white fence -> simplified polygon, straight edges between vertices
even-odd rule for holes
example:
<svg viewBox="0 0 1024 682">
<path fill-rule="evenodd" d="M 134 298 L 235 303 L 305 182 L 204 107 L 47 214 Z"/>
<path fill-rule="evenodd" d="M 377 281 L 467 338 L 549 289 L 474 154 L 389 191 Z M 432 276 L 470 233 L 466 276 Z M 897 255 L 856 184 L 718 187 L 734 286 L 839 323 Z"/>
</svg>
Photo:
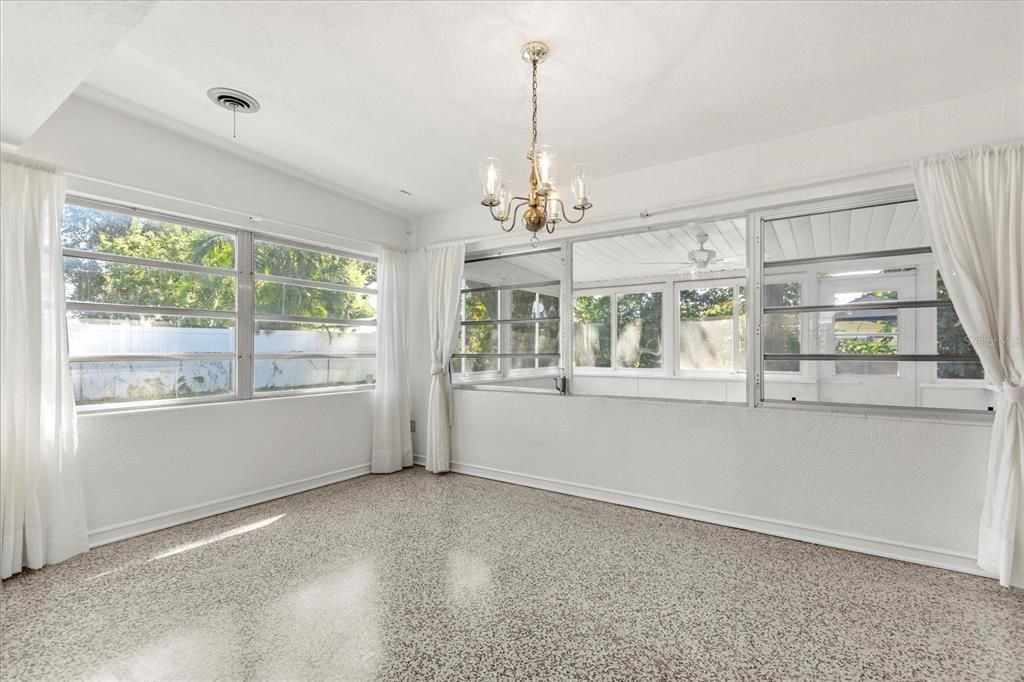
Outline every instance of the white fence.
<svg viewBox="0 0 1024 682">
<path fill-rule="evenodd" d="M 74 363 L 72 367 L 73 387 L 77 403 L 91 403 L 224 394 L 233 392 L 235 381 L 235 330 L 231 328 L 184 328 L 142 325 L 109 324 L 104 321 L 84 321 L 72 318 L 68 320 L 69 344 L 72 357 L 136 354 L 163 354 L 224 353 L 229 356 L 222 359 L 123 360 L 111 362 Z M 254 365 L 254 388 L 258 391 L 286 390 L 292 388 L 373 383 L 376 363 L 375 358 L 307 358 L 297 355 L 289 358 L 256 359 Z M 329 332 L 322 330 L 263 330 L 256 333 L 254 342 L 256 354 L 347 353 L 374 353 L 376 349 L 376 327 L 364 326 Z"/>
</svg>

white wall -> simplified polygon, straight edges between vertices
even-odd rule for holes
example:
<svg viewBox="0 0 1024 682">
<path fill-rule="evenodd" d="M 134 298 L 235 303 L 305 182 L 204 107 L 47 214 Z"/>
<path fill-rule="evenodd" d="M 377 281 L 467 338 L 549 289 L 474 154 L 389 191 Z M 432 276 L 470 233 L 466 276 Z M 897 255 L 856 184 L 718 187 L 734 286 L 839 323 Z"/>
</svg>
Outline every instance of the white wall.
<svg viewBox="0 0 1024 682">
<path fill-rule="evenodd" d="M 610 500 L 748 528 L 964 570 L 972 570 L 983 489 L 989 428 L 984 425 L 824 412 L 662 402 L 623 398 L 563 397 L 511 392 L 456 390 L 454 431 L 456 470 Z M 595 217 L 574 228 L 559 227 L 559 234 L 567 237 L 652 224 L 725 216 L 778 205 L 888 188 L 913 182 L 910 164 L 916 158 L 965 146 L 1024 136 L 1024 85 L 1018 85 L 595 181 Z M 419 220 L 415 237 L 422 244 L 459 238 L 475 242 L 477 248 L 527 245 L 523 231 L 495 238 L 496 228 L 476 207 Z M 425 416 L 428 365 L 414 366 L 414 418 Z M 425 323 L 414 321 L 411 333 L 425 333 Z M 414 445 L 422 455 L 422 433 Z M 424 307 L 413 298 L 413 311 Z"/>
<path fill-rule="evenodd" d="M 963 570 L 972 570 L 982 498 L 989 431 L 988 425 L 870 417 L 810 411 L 488 391 L 456 390 L 453 470 L 802 539 Z"/>
<path fill-rule="evenodd" d="M 672 220 L 728 216 L 754 207 L 818 198 L 839 192 L 840 188 L 829 186 L 838 179 L 847 192 L 911 182 L 910 163 L 921 157 L 974 144 L 994 142 L 1024 135 L 1024 83 L 936 103 L 618 175 L 596 178 L 592 186 L 594 208 L 579 226 L 559 225 L 557 234 L 574 236 Z M 459 239 L 527 246 L 528 238 L 520 228 L 507 237 L 492 238 L 499 230 L 479 205 L 433 215 L 417 221 L 415 237 L 419 244 Z M 648 220 L 638 217 L 643 210 L 652 213 Z"/>
<path fill-rule="evenodd" d="M 90 539 L 92 543 L 106 542 L 359 475 L 369 473 L 373 391 L 360 391 L 346 394 L 274 398 L 79 416 L 79 458 L 82 463 Z"/>
<path fill-rule="evenodd" d="M 409 242 L 409 220 L 225 151 L 209 143 L 107 107 L 80 96 L 73 96 L 17 151 L 21 155 L 55 163 L 70 173 L 98 179 L 69 178 L 69 190 L 130 203 L 134 205 L 339 247 L 374 251 L 378 244 L 405 249 Z M 245 216 L 264 216 L 264 222 L 251 225 Z"/>
<path fill-rule="evenodd" d="M 302 396 L 84 415 L 80 417 L 80 448 L 91 542 L 104 542 L 369 472 L 373 392 L 364 391 L 344 394 Z M 90 178 L 69 177 L 69 190 L 121 203 L 374 254 L 379 243 L 405 249 L 408 239 L 408 220 L 225 151 L 195 138 L 76 96 L 69 99 L 19 150 L 21 155 L 56 163 L 68 172 Z M 250 225 L 247 215 L 265 215 L 266 221 Z"/>
</svg>

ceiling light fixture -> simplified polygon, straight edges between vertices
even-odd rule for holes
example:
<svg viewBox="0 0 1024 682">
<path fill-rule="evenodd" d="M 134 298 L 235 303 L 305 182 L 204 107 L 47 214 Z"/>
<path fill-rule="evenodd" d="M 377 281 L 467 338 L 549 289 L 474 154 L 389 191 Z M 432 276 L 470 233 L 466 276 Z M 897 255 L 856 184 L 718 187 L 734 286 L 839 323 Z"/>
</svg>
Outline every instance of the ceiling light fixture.
<svg viewBox="0 0 1024 682">
<path fill-rule="evenodd" d="M 549 49 L 546 43 L 535 41 L 526 43 L 521 50 L 522 58 L 532 66 L 532 136 L 527 158 L 530 162 L 529 193 L 525 196 L 513 196 L 504 185 L 500 161 L 492 156 L 482 159 L 479 166 L 480 178 L 484 194 L 481 204 L 489 208 L 492 218 L 499 222 L 503 231 L 510 232 L 515 226 L 519 210 L 526 207 L 523 217 L 523 226 L 533 234 L 530 244 L 539 245 L 538 232 L 543 229 L 552 234 L 558 222 L 579 223 L 592 205 L 589 199 L 591 172 L 586 164 L 578 164 L 572 167 L 571 187 L 575 200 L 572 208 L 580 213 L 576 219 L 569 218 L 555 185 L 556 175 L 556 154 L 550 146 L 537 144 L 537 66 L 546 59 Z M 513 207 L 511 202 L 519 202 Z"/>
<path fill-rule="evenodd" d="M 257 100 L 249 94 L 234 89 L 222 87 L 216 87 L 208 90 L 207 94 L 210 100 L 219 106 L 233 112 L 233 138 L 237 138 L 237 128 L 236 121 L 238 113 L 249 114 L 255 113 L 261 109 Z"/>
</svg>

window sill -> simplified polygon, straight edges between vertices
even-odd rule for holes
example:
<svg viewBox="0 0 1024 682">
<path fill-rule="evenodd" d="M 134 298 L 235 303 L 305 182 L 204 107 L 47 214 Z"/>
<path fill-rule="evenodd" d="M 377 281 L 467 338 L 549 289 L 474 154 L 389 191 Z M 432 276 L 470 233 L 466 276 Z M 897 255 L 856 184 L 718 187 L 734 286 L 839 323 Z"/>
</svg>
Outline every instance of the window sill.
<svg viewBox="0 0 1024 682">
<path fill-rule="evenodd" d="M 663 369 L 654 368 L 645 370 L 641 369 L 586 368 L 573 368 L 573 375 L 580 377 L 599 377 L 606 378 L 611 377 L 634 378 L 674 378 Z"/>
<path fill-rule="evenodd" d="M 482 383 L 470 384 L 462 383 L 464 384 L 454 384 L 453 388 L 459 390 L 522 393 L 544 395 L 563 396 L 554 388 L 549 389 L 530 387 L 507 385 L 500 383 L 492 383 L 486 384 Z"/>
<path fill-rule="evenodd" d="M 242 399 L 232 396 L 214 398 L 125 403 L 116 403 L 75 407 L 78 417 L 164 410 L 227 404 L 242 404 L 276 398 L 290 398 L 315 397 L 373 392 L 375 385 L 351 388 L 339 388 L 323 390 L 307 390 L 285 391 L 255 395 L 250 399 Z"/>
<path fill-rule="evenodd" d="M 888 419 L 896 421 L 919 421 L 933 423 L 943 423 L 977 425 L 991 425 L 994 417 L 994 412 L 979 410 L 964 410 L 928 407 L 893 406 L 802 401 L 764 400 L 757 404 L 757 409 L 827 413 L 843 416 L 862 418 Z"/>
</svg>

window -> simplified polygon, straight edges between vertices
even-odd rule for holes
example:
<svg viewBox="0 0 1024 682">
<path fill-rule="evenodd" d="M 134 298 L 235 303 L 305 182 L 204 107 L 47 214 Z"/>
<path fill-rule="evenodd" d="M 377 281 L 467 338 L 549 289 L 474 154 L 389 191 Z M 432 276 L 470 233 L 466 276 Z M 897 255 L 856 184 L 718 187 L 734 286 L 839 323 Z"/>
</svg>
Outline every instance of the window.
<svg viewBox="0 0 1024 682">
<path fill-rule="evenodd" d="M 642 291 L 631 291 L 575 295 L 573 308 L 574 334 L 574 367 L 611 368 L 629 370 L 662 369 L 662 292 L 654 290 Z"/>
<path fill-rule="evenodd" d="M 333 252 L 305 248 L 256 238 L 253 251 L 254 287 L 253 391 L 257 394 L 306 389 L 322 389 L 375 384 L 376 366 L 376 263 Z"/>
<path fill-rule="evenodd" d="M 561 246 L 522 253 L 495 256 L 470 254 L 465 263 L 459 344 L 452 361 L 453 380 L 458 383 L 483 382 L 555 390 L 551 377 L 559 376 L 561 365 Z"/>
<path fill-rule="evenodd" d="M 77 200 L 65 206 L 62 231 L 69 342 L 74 393 L 79 406 L 241 398 L 298 390 L 370 385 L 374 383 L 376 342 L 376 265 L 370 260 L 316 248 L 292 245 L 218 227 L 201 226 L 171 218 L 123 210 Z M 254 277 L 239 276 L 245 262 L 253 264 Z"/>
<path fill-rule="evenodd" d="M 585 239 L 573 244 L 573 391 L 577 393 L 742 402 L 745 398 L 744 351 L 746 256 L 746 220 L 737 218 Z"/>
<path fill-rule="evenodd" d="M 761 399 L 867 405 L 987 409 L 990 400 L 976 383 L 944 380 L 981 379 L 983 373 L 938 275 L 915 200 L 904 199 L 835 210 L 814 210 L 764 221 L 761 234 L 764 253 L 761 338 Z"/>
<path fill-rule="evenodd" d="M 228 397 L 235 394 L 238 374 L 236 355 L 237 313 L 236 237 L 231 233 L 148 217 L 124 214 L 89 205 L 66 204 L 62 228 L 69 351 L 74 395 L 79 405 Z"/>
<path fill-rule="evenodd" d="M 573 314 L 574 328 L 574 367 L 595 367 L 610 368 L 612 364 L 612 295 L 581 295 L 574 298 Z"/>
<path fill-rule="evenodd" d="M 741 341 L 745 322 L 745 289 L 740 285 L 705 287 L 687 284 L 679 289 L 679 340 L 678 369 L 683 370 L 719 370 L 741 372 L 745 366 Z"/>
</svg>

